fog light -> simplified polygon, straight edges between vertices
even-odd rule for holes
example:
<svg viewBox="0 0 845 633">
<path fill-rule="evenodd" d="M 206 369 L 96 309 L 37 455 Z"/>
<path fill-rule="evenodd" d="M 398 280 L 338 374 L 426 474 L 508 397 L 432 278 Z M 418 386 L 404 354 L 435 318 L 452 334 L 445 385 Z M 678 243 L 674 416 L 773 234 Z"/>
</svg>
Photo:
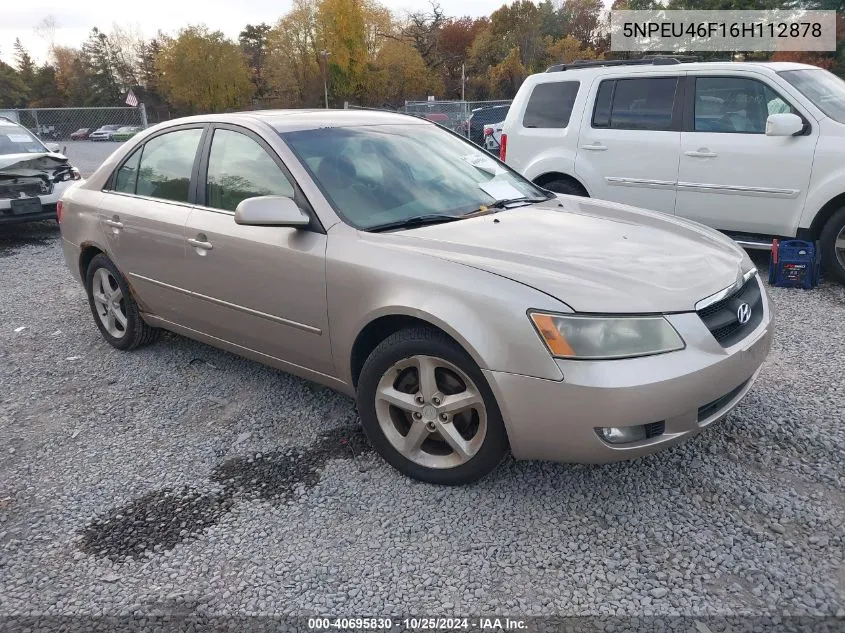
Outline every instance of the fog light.
<svg viewBox="0 0 845 633">
<path fill-rule="evenodd" d="M 622 444 L 644 440 L 647 436 L 646 430 L 643 425 L 637 425 L 626 427 L 602 427 L 598 430 L 601 437 L 607 442 L 613 444 Z"/>
</svg>

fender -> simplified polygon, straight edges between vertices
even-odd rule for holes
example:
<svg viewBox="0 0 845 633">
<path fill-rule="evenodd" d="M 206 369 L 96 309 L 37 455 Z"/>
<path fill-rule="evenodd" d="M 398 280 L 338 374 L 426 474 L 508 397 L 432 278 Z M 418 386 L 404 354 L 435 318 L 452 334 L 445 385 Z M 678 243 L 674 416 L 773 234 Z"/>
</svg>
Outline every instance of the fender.
<svg viewBox="0 0 845 633">
<path fill-rule="evenodd" d="M 403 249 L 404 270 L 398 271 L 392 265 L 394 247 L 372 242 L 366 245 L 367 258 L 361 261 L 362 242 L 368 240 L 346 231 L 331 231 L 327 271 L 327 298 L 332 350 L 337 376 L 347 384 L 352 385 L 350 362 L 352 347 L 360 332 L 375 319 L 390 315 L 414 317 L 433 324 L 454 338 L 482 369 L 504 371 L 554 380 L 562 380 L 561 371 L 535 331 L 527 315 L 527 309 L 571 312 L 569 307 L 552 297 L 521 283 L 465 265 L 422 253 L 411 254 L 416 264 L 408 266 L 408 249 Z"/>
</svg>

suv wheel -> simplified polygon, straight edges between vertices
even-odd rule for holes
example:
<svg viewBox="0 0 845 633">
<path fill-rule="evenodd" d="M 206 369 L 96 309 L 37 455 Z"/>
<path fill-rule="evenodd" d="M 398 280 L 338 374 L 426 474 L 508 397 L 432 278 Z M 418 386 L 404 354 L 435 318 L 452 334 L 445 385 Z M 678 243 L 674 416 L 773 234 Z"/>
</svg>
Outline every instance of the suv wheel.
<svg viewBox="0 0 845 633">
<path fill-rule="evenodd" d="M 824 226 L 820 236 L 820 246 L 823 267 L 828 274 L 845 284 L 845 206 L 834 213 Z"/>
<path fill-rule="evenodd" d="M 357 388 L 358 409 L 364 429 L 372 445 L 387 462 L 409 477 L 430 483 L 456 485 L 470 483 L 486 475 L 500 463 L 508 447 L 506 432 L 497 403 L 481 371 L 465 351 L 442 333 L 429 328 L 413 328 L 394 333 L 377 346 L 364 364 Z"/>
<path fill-rule="evenodd" d="M 555 179 L 541 186 L 546 189 L 556 193 L 584 197 L 589 197 L 585 189 L 581 185 L 574 181 L 566 179 Z"/>
<path fill-rule="evenodd" d="M 102 253 L 92 259 L 87 269 L 85 285 L 94 320 L 106 341 L 114 347 L 121 350 L 131 350 L 151 343 L 158 338 L 159 330 L 150 326 L 141 318 L 139 309 L 130 292 L 127 283 L 113 262 Z"/>
</svg>

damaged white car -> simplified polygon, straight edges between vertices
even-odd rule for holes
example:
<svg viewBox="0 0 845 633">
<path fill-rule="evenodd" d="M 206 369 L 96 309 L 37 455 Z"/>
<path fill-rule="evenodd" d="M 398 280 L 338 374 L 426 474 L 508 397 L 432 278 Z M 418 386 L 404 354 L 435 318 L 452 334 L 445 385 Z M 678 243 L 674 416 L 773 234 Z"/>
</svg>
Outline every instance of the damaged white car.
<svg viewBox="0 0 845 633">
<path fill-rule="evenodd" d="M 0 224 L 56 219 L 57 202 L 68 187 L 75 181 L 82 180 L 79 171 L 71 166 L 66 156 L 52 150 L 24 127 L 10 120 L 0 118 Z"/>
</svg>

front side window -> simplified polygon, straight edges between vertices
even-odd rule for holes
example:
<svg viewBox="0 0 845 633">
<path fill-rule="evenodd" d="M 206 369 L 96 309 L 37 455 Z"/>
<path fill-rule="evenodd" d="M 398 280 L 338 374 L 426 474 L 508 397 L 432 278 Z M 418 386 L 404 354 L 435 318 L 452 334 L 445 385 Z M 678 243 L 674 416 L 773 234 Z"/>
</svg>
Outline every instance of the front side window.
<svg viewBox="0 0 845 633">
<path fill-rule="evenodd" d="M 766 118 L 771 114 L 784 113 L 795 113 L 794 109 L 781 97 L 765 84 L 757 80 L 740 77 L 696 77 L 695 82 L 694 121 L 694 132 L 712 132 L 758 134 L 765 134 Z"/>
<path fill-rule="evenodd" d="M 206 206 L 225 210 L 234 211 L 242 200 L 253 197 L 273 195 L 294 198 L 294 188 L 278 165 L 262 146 L 245 134 L 225 129 L 219 129 L 214 132 L 209 158 L 206 189 Z"/>
<path fill-rule="evenodd" d="M 614 129 L 645 130 L 655 131 L 672 129 L 674 108 L 679 81 L 678 77 L 650 77 L 644 78 L 609 80 L 601 83 L 597 96 L 593 119 L 593 127 L 608 127 Z"/>
<path fill-rule="evenodd" d="M 340 216 L 353 226 L 365 230 L 430 214 L 460 216 L 473 212 L 496 201 L 547 197 L 542 190 L 496 161 L 484 150 L 438 127 L 428 124 L 391 124 L 340 128 L 325 128 L 281 133 L 282 137 L 304 165 Z"/>
<path fill-rule="evenodd" d="M 568 126 L 574 103 L 579 90 L 580 82 L 572 81 L 537 84 L 530 95 L 523 119 L 523 126 L 527 128 L 564 128 Z"/>
<path fill-rule="evenodd" d="M 150 140 L 142 147 L 135 194 L 181 202 L 188 202 L 191 176 L 199 142 L 203 134 L 203 129 L 186 129 L 165 133 Z"/>
<path fill-rule="evenodd" d="M 784 71 L 777 73 L 800 92 L 830 118 L 840 123 L 845 123 L 845 81 L 829 72 L 822 69 L 806 69 L 802 70 Z"/>
</svg>

